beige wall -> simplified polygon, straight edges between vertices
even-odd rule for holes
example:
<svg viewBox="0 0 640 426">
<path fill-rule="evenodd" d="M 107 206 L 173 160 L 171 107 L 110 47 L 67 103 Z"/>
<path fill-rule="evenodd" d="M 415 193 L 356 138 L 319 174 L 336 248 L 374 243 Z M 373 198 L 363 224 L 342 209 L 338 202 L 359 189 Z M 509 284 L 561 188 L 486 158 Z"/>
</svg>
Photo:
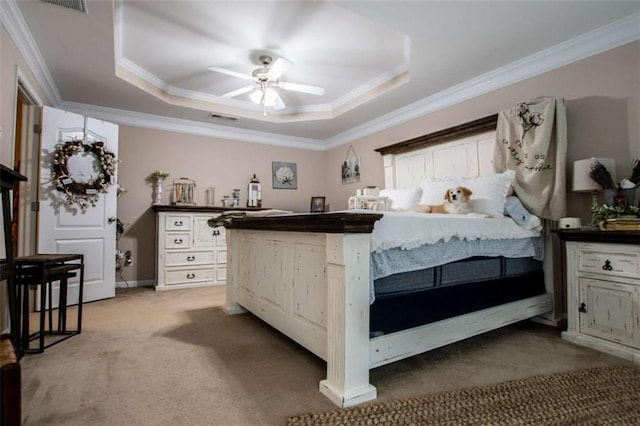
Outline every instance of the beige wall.
<svg viewBox="0 0 640 426">
<path fill-rule="evenodd" d="M 635 42 L 606 52 L 489 93 L 361 139 L 351 144 L 362 158 L 362 179 L 358 184 L 341 185 L 337 171 L 347 152 L 346 145 L 326 152 L 327 197 L 334 209 L 346 209 L 348 196 L 353 195 L 358 187 L 369 185 L 385 186 L 381 156 L 374 149 L 433 132 L 489 115 L 512 106 L 517 102 L 540 96 L 555 96 L 564 98 L 567 102 L 568 138 L 568 215 L 582 217 L 583 222 L 590 220 L 590 195 L 572 193 L 570 186 L 573 161 L 594 156 L 615 158 L 618 179 L 631 176 L 631 158 L 640 158 L 640 42 Z"/>
<path fill-rule="evenodd" d="M 121 197 L 118 206 L 118 215 L 127 226 L 120 242 L 120 249 L 134 251 L 135 264 L 123 272 L 128 281 L 152 280 L 154 275 L 154 217 L 151 211 L 152 189 L 144 178 L 155 169 L 171 173 L 169 180 L 183 176 L 194 179 L 197 184 L 196 203 L 204 204 L 204 189 L 210 185 L 216 186 L 216 201 L 235 188 L 242 188 L 242 203 L 246 203 L 246 185 L 254 172 L 262 181 L 264 206 L 308 212 L 310 196 L 325 195 L 332 211 L 347 207 L 347 199 L 357 188 L 368 185 L 384 186 L 382 158 L 374 149 L 492 114 L 517 102 L 539 96 L 560 96 L 567 100 L 569 143 L 569 173 L 574 160 L 594 156 L 610 156 L 616 158 L 618 177 L 629 176 L 632 158 L 640 157 L 640 42 L 635 42 L 470 100 L 361 139 L 351 143 L 362 160 L 361 181 L 355 184 L 341 185 L 340 166 L 350 145 L 334 148 L 325 153 L 285 148 L 124 126 L 120 126 L 119 167 L 119 182 L 129 191 Z M 16 65 L 20 66 L 33 86 L 39 88 L 8 34 L 0 29 L 0 124 L 5 132 L 0 147 L 0 162 L 9 163 L 14 114 Z M 271 185 L 271 161 L 296 162 L 298 169 L 298 190 L 272 190 Z M 569 193 L 569 214 L 589 219 L 589 195 Z M 0 303 L 0 322 L 3 317 Z"/>
<path fill-rule="evenodd" d="M 128 192 L 122 195 L 118 204 L 118 216 L 127 225 L 119 244 L 121 250 L 132 250 L 135 259 L 134 266 L 123 269 L 126 280 L 150 280 L 154 278 L 155 215 L 150 209 L 153 199 L 152 186 L 144 180 L 152 171 L 159 170 L 171 173 L 164 186 L 163 201 L 168 203 L 172 180 L 181 177 L 193 179 L 196 183 L 194 201 L 199 205 L 205 205 L 205 188 L 215 186 L 216 205 L 220 205 L 221 195 L 231 195 L 233 188 L 241 188 L 241 206 L 246 206 L 247 194 L 247 185 L 254 172 L 261 181 L 263 206 L 300 212 L 308 212 L 310 207 L 310 197 L 325 194 L 324 169 L 324 153 L 320 152 L 234 141 L 125 126 L 120 126 L 119 153 L 119 182 Z M 297 190 L 272 189 L 271 168 L 272 161 L 292 162 L 297 164 Z"/>
</svg>

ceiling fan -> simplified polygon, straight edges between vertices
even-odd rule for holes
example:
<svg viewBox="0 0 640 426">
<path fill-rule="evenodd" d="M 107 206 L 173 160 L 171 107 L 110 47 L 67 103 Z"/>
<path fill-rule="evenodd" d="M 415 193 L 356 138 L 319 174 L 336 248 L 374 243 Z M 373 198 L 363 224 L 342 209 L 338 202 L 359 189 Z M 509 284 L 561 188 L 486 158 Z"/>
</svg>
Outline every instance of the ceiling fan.
<svg viewBox="0 0 640 426">
<path fill-rule="evenodd" d="M 254 103 L 261 105 L 265 108 L 265 115 L 267 107 L 272 107 L 277 110 L 285 108 L 286 106 L 275 88 L 317 95 L 323 95 L 325 91 L 324 88 L 301 84 L 280 81 L 280 77 L 290 68 L 293 63 L 286 59 L 281 57 L 273 61 L 272 57 L 267 55 L 261 55 L 258 59 L 263 65 L 255 69 L 251 75 L 238 72 L 225 68 L 214 66 L 207 68 L 212 71 L 217 72 L 246 80 L 253 81 L 252 85 L 246 86 L 221 95 L 224 98 L 232 98 L 245 93 L 251 92 L 249 96 Z"/>
</svg>

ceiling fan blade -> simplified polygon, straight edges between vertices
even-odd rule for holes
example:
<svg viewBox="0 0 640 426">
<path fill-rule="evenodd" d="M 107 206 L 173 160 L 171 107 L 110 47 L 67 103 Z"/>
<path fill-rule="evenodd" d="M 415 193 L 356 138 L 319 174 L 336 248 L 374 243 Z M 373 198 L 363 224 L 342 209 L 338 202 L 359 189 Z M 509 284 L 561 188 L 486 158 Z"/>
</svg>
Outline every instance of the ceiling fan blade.
<svg viewBox="0 0 640 426">
<path fill-rule="evenodd" d="M 216 66 L 212 66 L 207 68 L 211 71 L 212 71 L 228 75 L 246 80 L 253 80 L 253 76 L 251 75 L 245 74 L 224 68 L 218 67 Z"/>
<path fill-rule="evenodd" d="M 254 85 L 249 85 L 251 86 L 246 86 L 235 90 L 224 94 L 219 97 L 226 98 L 232 98 L 251 91 L 254 89 Z"/>
<path fill-rule="evenodd" d="M 276 93 L 275 102 L 273 106 L 273 109 L 276 110 L 280 110 L 286 108 L 286 106 L 283 101 L 279 94 Z"/>
<path fill-rule="evenodd" d="M 313 86 L 294 83 L 284 82 L 280 82 L 276 85 L 281 88 L 285 90 L 295 91 L 305 93 L 316 95 L 324 95 L 326 89 L 322 88 Z"/>
<path fill-rule="evenodd" d="M 270 80 L 276 80 L 290 68 L 293 63 L 285 58 L 279 57 L 268 67 L 267 75 Z"/>
</svg>

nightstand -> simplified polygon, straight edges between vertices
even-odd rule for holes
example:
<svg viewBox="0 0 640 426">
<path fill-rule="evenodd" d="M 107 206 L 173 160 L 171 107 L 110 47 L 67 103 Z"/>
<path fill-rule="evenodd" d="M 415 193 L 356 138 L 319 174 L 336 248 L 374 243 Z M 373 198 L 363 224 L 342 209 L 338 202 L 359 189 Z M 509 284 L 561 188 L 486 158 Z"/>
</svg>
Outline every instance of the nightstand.
<svg viewBox="0 0 640 426">
<path fill-rule="evenodd" d="M 568 330 L 562 333 L 562 339 L 627 359 L 640 365 L 640 231 L 612 231 L 565 229 L 553 231 L 566 243 L 567 312 Z"/>
</svg>

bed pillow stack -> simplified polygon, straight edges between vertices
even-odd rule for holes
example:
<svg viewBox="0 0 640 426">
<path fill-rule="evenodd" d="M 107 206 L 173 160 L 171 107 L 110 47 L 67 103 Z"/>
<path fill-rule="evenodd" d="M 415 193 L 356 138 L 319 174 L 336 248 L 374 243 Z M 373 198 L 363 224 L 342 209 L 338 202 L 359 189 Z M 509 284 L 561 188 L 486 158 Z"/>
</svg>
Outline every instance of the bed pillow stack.
<svg viewBox="0 0 640 426">
<path fill-rule="evenodd" d="M 503 217 L 507 196 L 515 175 L 514 170 L 507 170 L 506 172 L 492 175 L 447 180 L 433 179 L 427 179 L 422 182 L 422 195 L 420 200 L 420 204 L 434 205 L 442 204 L 445 200 L 446 191 L 450 188 L 458 186 L 462 186 L 466 187 L 472 191 L 471 199 L 472 208 L 473 212 L 487 215 L 493 217 Z"/>
<path fill-rule="evenodd" d="M 389 203 L 389 210 L 396 211 L 403 211 L 411 209 L 419 203 L 423 189 L 419 188 L 397 189 L 384 189 L 380 191 L 380 197 L 388 197 Z"/>
<path fill-rule="evenodd" d="M 518 224 L 524 228 L 529 230 L 542 231 L 542 223 L 539 217 L 530 213 L 516 195 L 507 197 L 505 207 L 504 214 L 510 217 Z"/>
</svg>

